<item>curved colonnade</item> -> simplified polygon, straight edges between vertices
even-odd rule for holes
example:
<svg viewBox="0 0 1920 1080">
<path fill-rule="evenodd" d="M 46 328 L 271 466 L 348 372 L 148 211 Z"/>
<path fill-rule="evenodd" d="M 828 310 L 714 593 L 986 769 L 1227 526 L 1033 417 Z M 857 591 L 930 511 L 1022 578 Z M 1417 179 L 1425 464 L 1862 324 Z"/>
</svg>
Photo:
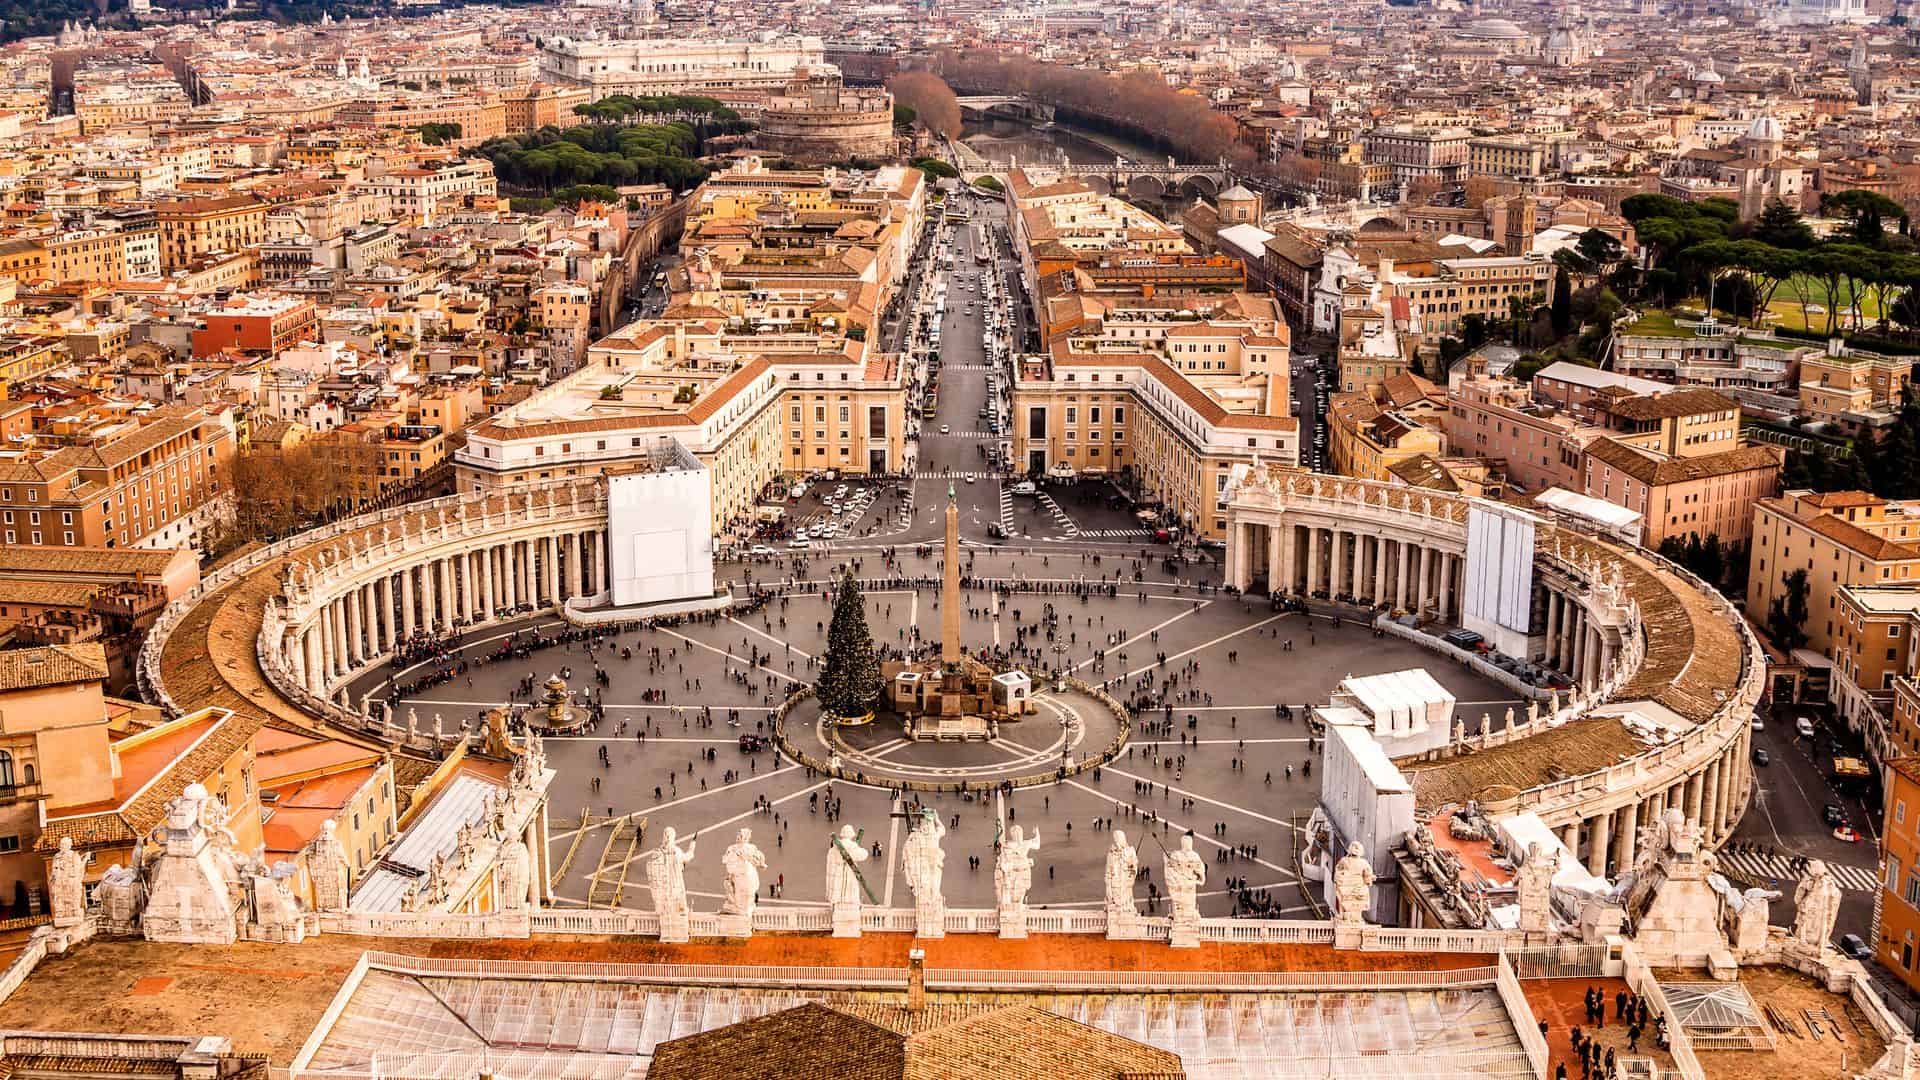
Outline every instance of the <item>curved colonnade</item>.
<svg viewBox="0 0 1920 1080">
<path fill-rule="evenodd" d="M 608 589 L 605 486 L 591 480 L 570 480 L 481 497 L 456 495 L 352 518 L 271 545 L 224 566 L 167 608 L 149 634 L 138 667 L 143 694 L 173 714 L 216 704 L 309 724 L 316 718 L 423 750 L 461 738 L 460 732 L 421 731 L 346 700 L 346 686 L 363 670 L 389 660 L 398 645 L 419 633 L 459 633 L 558 607 L 571 598 L 599 599 Z"/>
<path fill-rule="evenodd" d="M 1672 807 L 1699 821 L 1714 845 L 1729 837 L 1750 799 L 1748 722 L 1763 685 L 1764 665 L 1757 641 L 1728 602 L 1690 574 L 1652 553 L 1553 523 L 1542 523 L 1535 543 L 1535 663 L 1568 674 L 1576 689 L 1523 727 L 1456 737 L 1430 760 L 1403 762 L 1423 809 L 1476 798 L 1492 812 L 1533 811 L 1599 872 L 1618 873 L 1635 861 L 1638 829 Z M 138 669 L 144 693 L 174 714 L 215 704 L 309 725 L 316 719 L 422 751 L 449 744 L 464 733 L 421 730 L 345 701 L 345 685 L 416 631 L 456 632 L 559 607 L 572 598 L 596 599 L 607 589 L 605 496 L 598 481 L 580 479 L 479 497 L 460 495 L 356 517 L 261 549 L 222 568 L 168 608 L 148 636 Z M 1282 592 L 1456 618 L 1465 584 L 1468 498 L 1367 482 L 1258 470 L 1230 491 L 1227 580 L 1241 588 L 1278 577 Z M 1620 719 L 1631 712 L 1665 730 L 1665 741 L 1648 746 Z M 1459 654 L 1427 634 L 1411 636 L 1436 652 Z M 1514 676 L 1471 660 L 1514 685 Z"/>
<path fill-rule="evenodd" d="M 1731 836 L 1752 794 L 1749 721 L 1764 685 L 1765 657 L 1739 611 L 1703 581 L 1651 552 L 1543 519 L 1535 533 L 1530 663 L 1565 675 L 1573 688 L 1567 704 L 1507 673 L 1507 684 L 1552 704 L 1522 728 L 1465 736 L 1457 730 L 1447 750 L 1426 761 L 1402 762 L 1423 811 L 1476 798 L 1491 812 L 1532 811 L 1596 872 L 1615 875 L 1635 865 L 1639 829 L 1675 807 L 1697 822 L 1715 846 Z M 1469 497 L 1372 482 L 1257 469 L 1229 491 L 1227 579 L 1240 589 L 1275 582 L 1281 594 L 1386 608 L 1456 624 L 1466 584 Z M 1406 635 L 1499 676 L 1500 670 L 1422 634 Z M 1662 732 L 1651 746 L 1635 732 L 1651 728 Z"/>
</svg>

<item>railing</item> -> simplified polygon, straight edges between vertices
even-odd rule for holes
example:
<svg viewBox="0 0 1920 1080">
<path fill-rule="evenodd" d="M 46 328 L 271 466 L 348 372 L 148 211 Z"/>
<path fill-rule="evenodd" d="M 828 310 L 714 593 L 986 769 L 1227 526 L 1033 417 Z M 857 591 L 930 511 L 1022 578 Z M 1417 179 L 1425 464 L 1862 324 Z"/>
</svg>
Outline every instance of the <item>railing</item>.
<svg viewBox="0 0 1920 1080">
<path fill-rule="evenodd" d="M 44 937 L 36 935 L 13 960 L 4 971 L 0 971 L 0 1004 L 4 1003 L 25 981 L 47 954 L 48 948 Z"/>
<path fill-rule="evenodd" d="M 911 909 L 887 908 L 863 908 L 861 912 L 861 927 L 863 931 L 913 933 L 916 929 L 916 912 Z"/>
<path fill-rule="evenodd" d="M 1424 929 L 1370 928 L 1363 931 L 1361 949 L 1367 951 L 1475 953 L 1501 953 L 1514 938 L 1503 931 Z"/>
<path fill-rule="evenodd" d="M 530 935 L 530 921 L 528 912 L 504 912 L 476 915 L 428 912 L 375 913 L 359 912 L 321 913 L 320 924 L 322 932 L 352 935 L 458 939 L 523 938 Z"/>
<path fill-rule="evenodd" d="M 1501 953 L 1495 968 L 1496 988 L 1516 1031 L 1537 1080 L 1545 1080 L 1548 1074 L 1550 1053 L 1533 1013 L 1506 954 Z"/>
<path fill-rule="evenodd" d="M 1068 991 L 1143 992 L 1267 991 L 1338 992 L 1380 989 L 1426 989 L 1492 986 L 1498 978 L 1495 966 L 1431 971 L 1278 972 L 993 970 L 989 969 L 927 970 L 924 981 L 929 990 L 962 992 L 998 990 L 1016 992 L 1055 988 Z M 508 978 L 621 982 L 635 984 L 899 989 L 908 983 L 904 969 L 702 964 L 607 964 L 543 961 L 508 961 L 428 957 L 372 951 L 365 954 L 370 968 L 424 977 Z"/>
<path fill-rule="evenodd" d="M 1333 925 L 1327 922 L 1267 920 L 1248 920 L 1228 918 L 1202 918 L 1201 923 L 1201 940 L 1240 943 L 1275 944 L 1331 944 L 1334 937 Z"/>
<path fill-rule="evenodd" d="M 1074 933 L 1105 934 L 1107 921 L 1105 911 L 1068 910 L 1028 910 L 1027 915 L 1027 928 L 1029 932 L 1070 934 Z"/>
<path fill-rule="evenodd" d="M 1605 944 L 1595 945 L 1565 945 L 1508 949 L 1506 955 L 1517 977 L 1525 979 L 1542 978 L 1600 978 L 1605 976 L 1609 950 Z"/>
<path fill-rule="evenodd" d="M 1694 1053 L 1689 1037 L 1675 1015 L 1656 978 L 1633 946 L 1629 943 L 1624 949 L 1625 977 L 1630 989 L 1648 1001 L 1655 1016 L 1666 1020 L 1669 1051 L 1674 1060 L 1678 1076 L 1686 1080 L 1705 1080 L 1705 1074 Z"/>
</svg>

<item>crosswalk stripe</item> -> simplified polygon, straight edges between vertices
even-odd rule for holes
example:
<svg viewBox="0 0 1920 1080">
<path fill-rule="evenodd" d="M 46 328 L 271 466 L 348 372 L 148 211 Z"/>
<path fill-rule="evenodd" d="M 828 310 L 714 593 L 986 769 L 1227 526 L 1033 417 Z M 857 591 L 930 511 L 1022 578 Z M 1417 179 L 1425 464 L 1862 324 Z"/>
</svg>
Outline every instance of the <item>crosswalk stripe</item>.
<svg viewBox="0 0 1920 1080">
<path fill-rule="evenodd" d="M 1803 875 L 1794 869 L 1792 861 L 1785 856 L 1723 851 L 1716 856 L 1721 862 L 1744 874 L 1762 880 L 1798 881 Z M 1828 863 L 1829 871 L 1843 888 L 1854 891 L 1874 891 L 1881 884 L 1876 870 Z"/>
</svg>

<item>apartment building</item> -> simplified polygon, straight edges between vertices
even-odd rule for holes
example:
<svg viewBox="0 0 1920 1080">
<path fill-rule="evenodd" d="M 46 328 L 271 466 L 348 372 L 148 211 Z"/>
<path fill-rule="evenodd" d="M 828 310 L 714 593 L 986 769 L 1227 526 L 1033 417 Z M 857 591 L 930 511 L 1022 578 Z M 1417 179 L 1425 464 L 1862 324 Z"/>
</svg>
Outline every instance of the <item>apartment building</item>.
<svg viewBox="0 0 1920 1080">
<path fill-rule="evenodd" d="M 268 205 L 246 194 L 161 202 L 155 209 L 160 235 L 162 270 L 172 271 L 189 267 L 204 257 L 216 252 L 231 253 L 256 246 L 265 241 Z"/>
<path fill-rule="evenodd" d="M 410 224 L 430 227 L 441 223 L 445 217 L 460 208 L 463 201 L 475 197 L 493 197 L 498 190 L 491 162 L 481 158 L 390 168 L 376 174 L 370 168 L 368 179 L 360 186 L 362 190 L 387 201 L 393 215 Z"/>
<path fill-rule="evenodd" d="M 170 547 L 192 543 L 199 516 L 220 498 L 235 441 L 228 417 L 185 406 L 170 405 L 126 416 L 85 414 L 49 420 L 31 448 L 11 451 L 0 457 L 0 536 L 7 545 L 66 548 L 147 546 Z"/>
<path fill-rule="evenodd" d="M 1578 492 L 1633 510 L 1643 516 L 1643 545 L 1656 548 L 1666 537 L 1718 536 L 1723 543 L 1746 544 L 1753 526 L 1750 509 L 1757 500 L 1775 495 L 1786 451 L 1773 445 L 1754 445 L 1701 454 L 1677 455 L 1651 449 L 1610 435 L 1587 443 Z"/>
<path fill-rule="evenodd" d="M 594 475 L 644 462 L 663 438 L 680 442 L 702 462 L 712 479 L 715 533 L 751 521 L 754 504 L 773 480 L 831 470 L 858 475 L 889 475 L 905 467 L 905 381 L 896 357 L 867 353 L 863 342 L 814 335 L 730 335 L 700 320 L 635 323 L 592 345 L 584 367 L 469 429 L 467 443 L 454 454 L 456 480 L 464 490 L 482 491 L 566 477 Z"/>
<path fill-rule="evenodd" d="M 1512 380 L 1475 373 L 1456 378 L 1448 388 L 1448 412 L 1444 425 L 1449 453 L 1490 459 L 1499 463 L 1510 483 L 1525 492 L 1538 493 L 1554 487 L 1576 492 L 1581 487 L 1583 448 L 1595 430 L 1549 402 L 1536 401 L 1532 386 Z"/>
<path fill-rule="evenodd" d="M 1815 422 L 1832 425 L 1852 435 L 1892 424 L 1911 381 L 1913 362 L 1912 357 L 1896 357 L 1850 348 L 1839 338 L 1829 339 L 1825 351 L 1807 351 L 1799 357 L 1798 413 Z"/>
<path fill-rule="evenodd" d="M 1463 179 L 1470 159 L 1472 133 L 1463 128 L 1416 127 L 1409 125 L 1394 125 L 1372 129 L 1361 138 L 1368 163 L 1390 165 L 1395 181 L 1404 184 L 1430 179 L 1449 184 Z"/>
<path fill-rule="evenodd" d="M 1883 815 L 1879 841 L 1884 868 L 1879 893 L 1873 900 L 1874 923 L 1868 945 L 1876 958 L 1915 993 L 1920 993 L 1920 757 L 1910 750 L 1885 762 Z"/>
<path fill-rule="evenodd" d="M 1772 400 L 1742 396 L 1745 400 L 1783 412 L 1792 413 L 1799 364 L 1821 350 L 1808 342 L 1773 337 L 1770 333 L 1728 327 L 1716 321 L 1678 319 L 1663 312 L 1647 312 L 1614 334 L 1610 345 L 1609 366 L 1617 374 L 1681 385 L 1704 386 L 1731 392 L 1738 390 L 1768 395 Z"/>
<path fill-rule="evenodd" d="M 1224 488 L 1233 465 L 1260 460 L 1290 464 L 1298 462 L 1298 423 L 1289 408 L 1290 341 L 1275 302 L 1242 295 L 1205 322 L 1167 320 L 1141 312 L 1105 320 L 1051 343 L 1046 353 L 1025 357 L 1017 367 L 1013 390 L 1011 458 L 1032 475 L 1112 477 L 1195 535 L 1213 540 L 1225 535 Z"/>
<path fill-rule="evenodd" d="M 1386 482 L 1392 479 L 1398 469 L 1417 457 L 1439 458 L 1443 453 L 1446 438 L 1440 423 L 1442 414 L 1428 402 L 1420 401 L 1403 407 L 1390 400 L 1377 400 L 1372 393 L 1339 394 L 1328 402 L 1329 458 L 1335 472 L 1341 475 Z"/>
<path fill-rule="evenodd" d="M 231 351 L 274 355 L 314 336 L 317 321 L 316 310 L 312 302 L 294 297 L 266 296 L 240 296 L 219 305 L 209 305 L 195 311 L 197 324 L 191 335 L 192 351 L 197 358 Z"/>
<path fill-rule="evenodd" d="M 1863 733 L 1871 757 L 1883 762 L 1900 755 L 1920 753 L 1920 717 L 1913 707 L 1920 699 L 1913 691 L 1916 659 L 1912 643 L 1920 625 L 1920 581 L 1908 584 L 1841 586 L 1838 590 L 1836 633 L 1831 654 L 1829 698 L 1838 714 L 1852 729 Z M 1899 701 L 1901 681 L 1907 683 L 1907 702 L 1903 709 Z"/>
<path fill-rule="evenodd" d="M 1747 607 L 1754 619 L 1763 622 L 1774 600 L 1785 595 L 1784 577 L 1802 569 L 1807 572 L 1809 617 L 1804 627 L 1809 650 L 1829 657 L 1841 629 L 1839 592 L 1843 586 L 1874 587 L 1920 582 L 1920 508 L 1859 491 L 1819 493 L 1795 488 L 1754 502 Z"/>
</svg>

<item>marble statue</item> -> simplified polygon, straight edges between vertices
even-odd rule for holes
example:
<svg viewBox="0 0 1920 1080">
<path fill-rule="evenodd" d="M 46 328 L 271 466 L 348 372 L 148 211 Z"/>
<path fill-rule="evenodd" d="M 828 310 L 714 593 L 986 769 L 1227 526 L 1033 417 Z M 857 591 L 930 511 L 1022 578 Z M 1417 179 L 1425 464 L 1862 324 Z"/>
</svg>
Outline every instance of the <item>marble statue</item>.
<svg viewBox="0 0 1920 1080">
<path fill-rule="evenodd" d="M 1032 853 L 1042 844 L 1038 829 L 1031 838 L 1024 838 L 1021 825 L 1013 825 L 1008 838 L 1003 841 L 995 865 L 995 882 L 997 905 L 1001 911 L 1024 911 L 1027 894 L 1030 888 L 1033 863 Z"/>
<path fill-rule="evenodd" d="M 1551 930 L 1551 890 L 1553 878 L 1559 868 L 1560 854 L 1557 849 L 1548 849 L 1535 842 L 1529 846 L 1527 856 L 1516 875 L 1519 912 L 1519 930 L 1528 933 L 1543 933 Z"/>
<path fill-rule="evenodd" d="M 322 822 L 320 833 L 309 846 L 307 861 L 316 910 L 326 912 L 345 911 L 349 900 L 349 869 L 344 847 L 338 838 L 336 822 L 330 819 Z"/>
<path fill-rule="evenodd" d="M 760 887 L 760 871 L 766 868 L 767 864 L 764 854 L 752 841 L 752 829 L 743 827 L 738 831 L 735 842 L 726 849 L 722 858 L 722 866 L 725 876 L 725 893 L 721 910 L 722 914 L 752 916 Z"/>
<path fill-rule="evenodd" d="M 54 925 L 63 927 L 77 925 L 84 921 L 86 913 L 86 900 L 84 886 L 84 870 L 90 856 L 74 849 L 71 837 L 63 836 L 52 860 L 49 873 L 50 901 Z"/>
<path fill-rule="evenodd" d="M 931 913 L 945 910 L 942 888 L 944 852 L 940 845 L 947 831 L 938 814 L 931 808 L 924 808 L 920 821 L 909 834 L 903 852 L 903 870 L 905 879 L 914 896 L 916 908 Z"/>
<path fill-rule="evenodd" d="M 1771 902 L 1781 898 L 1781 892 L 1757 888 L 1750 888 L 1729 898 L 1729 904 L 1734 910 L 1734 921 L 1732 944 L 1736 950 L 1745 951 L 1761 949 L 1766 946 L 1770 927 Z"/>
<path fill-rule="evenodd" d="M 1795 942 L 1817 951 L 1827 948 L 1839 910 L 1842 891 L 1824 861 L 1816 859 L 1810 862 L 1806 875 L 1801 880 L 1794 892 L 1795 918 L 1791 933 Z"/>
<path fill-rule="evenodd" d="M 519 836 L 502 843 L 499 854 L 499 878 L 498 891 L 500 909 L 509 913 L 528 909 L 531 883 L 531 855 L 524 841 Z"/>
<path fill-rule="evenodd" d="M 1364 853 L 1364 847 L 1355 840 L 1348 845 L 1347 852 L 1335 865 L 1333 876 L 1334 895 L 1337 908 L 1333 918 L 1337 924 L 1356 926 L 1364 922 L 1364 916 L 1371 903 L 1371 889 L 1376 876 Z"/>
<path fill-rule="evenodd" d="M 1179 847 L 1165 854 L 1164 874 L 1170 902 L 1170 911 L 1175 925 L 1191 924 L 1197 928 L 1199 917 L 1197 894 L 1207 875 L 1206 861 L 1194 850 L 1194 837 L 1189 834 L 1181 836 Z"/>
<path fill-rule="evenodd" d="M 678 845 L 675 831 L 671 826 L 664 829 L 660 846 L 653 851 L 648 867 L 647 876 L 656 914 L 664 917 L 687 913 L 688 903 L 684 872 L 685 865 L 693 859 L 698 837 L 688 841 L 684 849 Z"/>
<path fill-rule="evenodd" d="M 828 901 L 834 905 L 858 905 L 862 902 L 864 886 L 856 865 L 869 859 L 869 851 L 861 845 L 853 826 L 844 824 L 838 833 L 830 837 L 829 851 L 827 856 L 825 881 Z"/>
<path fill-rule="evenodd" d="M 1135 884 L 1138 874 L 1138 855 L 1136 849 L 1128 843 L 1124 831 L 1114 830 L 1105 865 L 1105 888 L 1106 910 L 1109 921 L 1117 919 L 1132 919 L 1138 915 L 1134 897 Z"/>
</svg>

